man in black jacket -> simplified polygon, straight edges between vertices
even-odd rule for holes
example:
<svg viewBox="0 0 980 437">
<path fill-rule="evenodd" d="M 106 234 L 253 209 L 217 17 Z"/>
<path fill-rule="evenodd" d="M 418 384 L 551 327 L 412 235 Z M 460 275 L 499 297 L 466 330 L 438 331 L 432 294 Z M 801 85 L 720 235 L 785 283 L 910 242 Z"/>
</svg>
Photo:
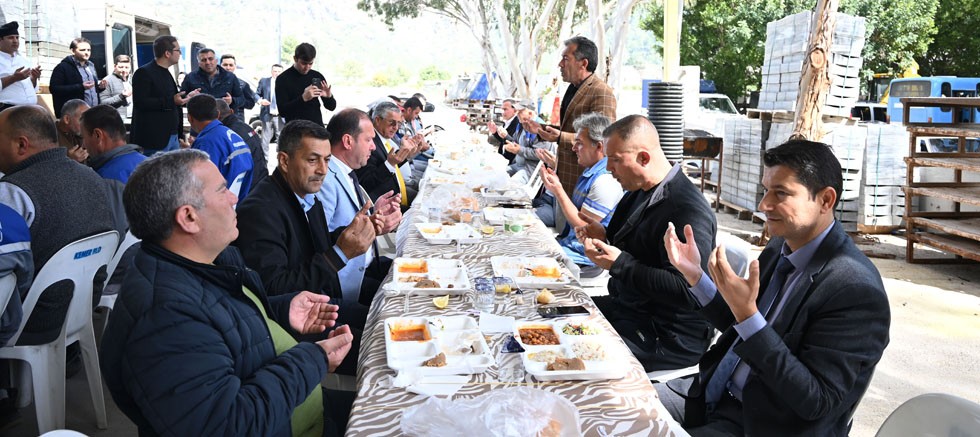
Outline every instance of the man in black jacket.
<svg viewBox="0 0 980 437">
<path fill-rule="evenodd" d="M 688 292 L 684 277 L 670 262 L 662 243 L 662 236 L 670 222 L 692 225 L 706 256 L 713 244 L 716 231 L 716 218 L 700 192 L 680 170 L 680 165 L 671 166 L 661 150 L 656 129 L 644 116 L 634 115 L 622 119 L 609 126 L 602 134 L 607 140 L 607 168 L 627 192 L 617 206 L 607 228 L 587 217 L 588 224 L 575 230 L 584 247 L 586 256 L 598 266 L 610 272 L 609 295 L 594 298 L 595 303 L 628 345 L 647 371 L 688 367 L 695 364 L 708 347 L 713 330 L 697 311 L 698 304 Z"/>
<path fill-rule="evenodd" d="M 257 274 L 246 267 L 238 250 L 227 246 L 239 234 L 235 224 L 237 196 L 228 191 L 223 177 L 205 153 L 195 150 L 182 150 L 150 158 L 133 173 L 125 192 L 125 204 L 134 235 L 142 239 L 142 246 L 135 258 L 101 344 L 101 369 L 111 395 L 122 411 L 137 425 L 140 435 L 343 435 L 343 423 L 331 424 L 325 411 L 336 410 L 335 399 L 320 390 L 320 382 L 328 372 L 333 372 L 351 348 L 352 335 L 347 327 L 337 327 L 316 343 L 297 343 L 292 337 L 299 333 L 321 333 L 335 324 L 337 307 L 325 297 L 307 291 L 268 297 Z"/>
<path fill-rule="evenodd" d="M 234 108 L 235 113 L 238 118 L 246 123 L 244 109 L 253 109 L 258 100 L 256 93 L 252 90 L 248 82 L 238 76 L 238 81 L 241 88 L 243 101 L 241 106 Z M 235 74 L 237 67 L 237 61 L 233 54 L 225 53 L 220 57 L 220 64 L 221 68 L 230 73 Z"/>
<path fill-rule="evenodd" d="M 342 301 L 342 294 L 337 272 L 345 266 L 347 261 L 366 252 L 374 241 L 376 229 L 384 226 L 367 215 L 365 207 L 346 228 L 337 228 L 333 234 L 328 233 L 323 209 L 315 195 L 320 189 L 328 170 L 327 166 L 330 156 L 329 132 L 323 127 L 305 120 L 287 123 L 282 132 L 277 157 L 279 164 L 273 174 L 258 185 L 238 207 L 240 235 L 234 244 L 241 250 L 247 265 L 258 271 L 269 294 L 274 295 L 302 290 L 328 295 L 341 306 L 340 319 L 356 328 L 363 328 L 367 311 Z"/>
<path fill-rule="evenodd" d="M 72 55 L 67 56 L 54 68 L 50 81 L 50 86 L 56 118 L 60 118 L 62 113 L 62 106 L 71 99 L 81 99 L 92 108 L 99 104 L 99 92 L 105 88 L 105 80 L 99 80 L 95 69 L 89 60 L 91 53 L 91 45 L 88 39 L 82 38 L 75 38 L 69 45 Z"/>
<path fill-rule="evenodd" d="M 198 69 L 187 74 L 180 86 L 181 91 L 189 93 L 194 90 L 210 95 L 216 99 L 223 99 L 234 109 L 244 107 L 246 103 L 239 80 L 235 74 L 219 67 L 214 50 L 209 48 L 202 48 L 198 54 Z"/>
<path fill-rule="evenodd" d="M 307 120 L 323 125 L 323 120 L 320 108 L 322 102 L 323 108 L 332 111 L 336 109 L 337 103 L 332 93 L 332 88 L 321 73 L 312 69 L 316 53 L 315 47 L 308 43 L 301 43 L 296 48 L 294 54 L 294 64 L 289 68 L 280 74 L 275 83 L 275 93 L 280 115 L 284 118 L 287 123 L 294 120 Z"/>
<path fill-rule="evenodd" d="M 249 148 L 253 164 L 250 191 L 260 182 L 268 176 L 268 166 L 266 152 L 261 137 L 248 125 L 241 120 L 224 100 L 216 100 L 220 122 L 237 134 L 245 141 Z"/>
<path fill-rule="evenodd" d="M 828 145 L 806 141 L 792 141 L 765 152 L 763 182 L 766 192 L 757 209 L 765 214 L 772 239 L 757 261 L 751 261 L 747 280 L 732 272 L 721 246 L 712 252 L 705 271 L 702 243 L 690 227 L 683 228 L 687 243 L 681 243 L 672 226 L 663 238 L 672 263 L 682 272 L 705 317 L 723 333 L 717 344 L 702 357 L 698 376 L 656 389 L 668 410 L 692 435 L 847 436 L 851 417 L 870 380 L 888 342 L 890 319 L 889 303 L 878 271 L 835 220 L 834 213 L 843 186 L 841 164 Z"/>
<path fill-rule="evenodd" d="M 506 99 L 501 106 L 502 112 L 503 129 L 492 120 L 488 122 L 487 126 L 490 133 L 488 137 L 488 142 L 496 146 L 499 154 L 500 153 L 507 159 L 509 163 L 513 163 L 516 155 L 503 149 L 506 142 L 519 143 L 518 136 L 520 132 L 523 132 L 522 126 L 517 116 L 519 110 L 522 110 L 524 106 L 516 107 L 516 101 L 512 99 Z"/>
<path fill-rule="evenodd" d="M 200 93 L 200 89 L 184 93 L 178 91 L 174 77 L 168 69 L 180 61 L 181 49 L 175 37 L 167 35 L 156 38 L 153 44 L 155 60 L 142 66 L 132 75 L 134 106 L 130 138 L 130 142 L 141 146 L 144 150 L 144 154 L 149 155 L 162 150 L 173 150 L 179 147 L 178 137 L 182 133 L 183 115 L 182 108 L 190 98 Z"/>
</svg>

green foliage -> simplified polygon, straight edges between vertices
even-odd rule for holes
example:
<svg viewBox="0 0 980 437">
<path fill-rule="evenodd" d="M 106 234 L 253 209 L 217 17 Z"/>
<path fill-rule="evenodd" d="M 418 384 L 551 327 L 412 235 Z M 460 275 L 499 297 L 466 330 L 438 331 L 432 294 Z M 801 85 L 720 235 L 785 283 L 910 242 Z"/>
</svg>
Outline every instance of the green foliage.
<svg viewBox="0 0 980 437">
<path fill-rule="evenodd" d="M 371 78 L 370 85 L 373 87 L 385 87 L 390 86 L 391 82 L 388 76 L 385 72 L 378 72 Z"/>
<path fill-rule="evenodd" d="M 975 77 L 980 76 L 980 20 L 980 3 L 973 1 L 951 0 L 939 0 L 939 5 L 936 13 L 935 22 L 938 32 L 925 54 L 919 54 L 916 59 L 920 65 L 919 73 L 925 76 L 946 75 L 954 75 L 964 77 Z"/>
<path fill-rule="evenodd" d="M 714 80 L 720 92 L 736 98 L 760 86 L 767 23 L 806 10 L 813 10 L 817 0 L 700 0 L 691 5 L 686 5 L 683 14 L 681 46 L 681 65 L 700 65 L 705 78 Z M 863 54 L 866 74 L 900 68 L 909 64 L 913 57 L 924 52 L 935 31 L 933 18 L 938 0 L 843 0 L 839 11 L 867 18 L 867 40 Z M 663 32 L 663 10 L 659 2 L 652 2 L 641 28 L 651 31 L 659 38 Z"/>
<path fill-rule="evenodd" d="M 438 80 L 446 80 L 451 78 L 450 73 L 446 71 L 441 69 L 434 65 L 430 65 L 422 69 L 419 73 L 419 79 L 423 81 Z"/>
<path fill-rule="evenodd" d="M 300 45 L 300 41 L 295 37 L 290 35 L 284 37 L 282 41 L 281 54 L 281 59 L 284 61 L 288 61 L 292 60 L 294 55 L 296 46 Z"/>
<path fill-rule="evenodd" d="M 864 75 L 869 78 L 872 73 L 892 72 L 897 73 L 912 65 L 915 57 L 925 54 L 933 35 L 937 32 L 933 18 L 939 0 L 891 0 L 886 2 L 878 0 L 841 0 L 840 12 L 866 18 L 866 43 L 862 53 Z"/>
<path fill-rule="evenodd" d="M 357 81 L 364 76 L 364 70 L 363 66 L 359 61 L 353 60 L 349 60 L 341 64 L 338 70 L 339 75 L 349 82 Z"/>
</svg>

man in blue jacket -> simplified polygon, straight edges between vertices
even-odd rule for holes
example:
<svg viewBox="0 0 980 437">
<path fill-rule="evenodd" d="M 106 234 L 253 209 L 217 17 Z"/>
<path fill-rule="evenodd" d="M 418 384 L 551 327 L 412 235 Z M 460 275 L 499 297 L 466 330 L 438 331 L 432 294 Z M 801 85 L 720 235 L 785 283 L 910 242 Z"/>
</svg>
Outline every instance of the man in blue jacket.
<svg viewBox="0 0 980 437">
<path fill-rule="evenodd" d="M 214 50 L 207 48 L 199 50 L 198 56 L 199 68 L 187 74 L 180 86 L 181 91 L 189 93 L 195 90 L 218 99 L 223 99 L 234 109 L 243 108 L 246 103 L 240 83 L 235 74 L 218 67 L 218 63 Z"/>
<path fill-rule="evenodd" d="M 332 407 L 331 400 L 324 397 L 319 383 L 350 351 L 352 336 L 346 326 L 335 328 L 322 341 L 297 343 L 291 335 L 322 332 L 335 324 L 337 307 L 329 303 L 329 297 L 303 291 L 268 297 L 257 274 L 246 267 L 238 250 L 227 245 L 238 236 L 235 207 L 237 200 L 207 155 L 197 150 L 183 150 L 158 155 L 141 164 L 130 178 L 125 191 L 125 205 L 134 233 L 143 243 L 124 282 L 125 293 L 118 299 L 101 346 L 102 374 L 117 406 L 138 426 L 140 435 L 257 435 L 270 436 L 342 434 L 343 430 L 324 418 L 325 407 Z"/>
<path fill-rule="evenodd" d="M 191 147 L 207 152 L 210 157 L 228 183 L 228 188 L 238 196 L 239 200 L 244 199 L 250 189 L 253 170 L 253 163 L 249 147 L 240 136 L 217 120 L 219 115 L 215 99 L 207 95 L 198 95 L 187 102 L 188 118 L 191 128 L 199 133 Z"/>
</svg>

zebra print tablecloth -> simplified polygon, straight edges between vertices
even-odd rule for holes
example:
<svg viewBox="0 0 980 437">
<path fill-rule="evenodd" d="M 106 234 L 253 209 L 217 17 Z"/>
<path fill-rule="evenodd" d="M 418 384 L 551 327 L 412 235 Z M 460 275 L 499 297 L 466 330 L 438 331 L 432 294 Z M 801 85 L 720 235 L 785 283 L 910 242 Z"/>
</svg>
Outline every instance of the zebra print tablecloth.
<svg viewBox="0 0 980 437">
<path fill-rule="evenodd" d="M 540 382 L 527 374 L 524 383 L 503 383 L 498 380 L 498 364 L 511 365 L 521 361 L 517 354 L 498 354 L 504 334 L 489 337 L 494 356 L 498 358 L 497 364 L 481 374 L 472 375 L 467 384 L 453 398 L 470 398 L 496 388 L 519 384 L 531 386 L 559 394 L 577 406 L 580 416 L 579 425 L 583 435 L 626 436 L 630 435 L 661 436 L 687 435 L 668 423 L 657 395 L 638 361 L 631 355 L 626 356 L 630 369 L 625 377 L 621 380 Z M 449 306 L 444 310 L 436 310 L 429 296 L 408 296 L 408 312 L 405 311 L 405 295 L 388 295 L 381 290 L 371 307 L 361 345 L 358 365 L 357 394 L 347 430 L 347 436 L 400 436 L 400 420 L 404 409 L 424 402 L 425 398 L 401 388 L 391 387 L 391 379 L 396 373 L 387 367 L 383 321 L 390 317 L 450 316 L 467 314 L 473 308 L 471 292 L 450 298 Z M 563 260 L 563 252 L 548 230 L 539 221 L 522 235 L 504 235 L 498 225 L 496 234 L 475 244 L 465 245 L 459 251 L 456 245 L 429 245 L 415 229 L 411 210 L 406 215 L 397 238 L 398 256 L 461 259 L 467 267 L 470 278 L 492 275 L 490 256 L 542 256 Z M 596 322 L 621 342 L 607 321 L 595 310 L 591 298 L 575 284 L 555 291 L 557 303 L 581 304 L 591 307 Z M 495 305 L 494 314 L 515 316 L 518 320 L 527 318 L 529 306 L 519 306 L 508 300 Z"/>
</svg>

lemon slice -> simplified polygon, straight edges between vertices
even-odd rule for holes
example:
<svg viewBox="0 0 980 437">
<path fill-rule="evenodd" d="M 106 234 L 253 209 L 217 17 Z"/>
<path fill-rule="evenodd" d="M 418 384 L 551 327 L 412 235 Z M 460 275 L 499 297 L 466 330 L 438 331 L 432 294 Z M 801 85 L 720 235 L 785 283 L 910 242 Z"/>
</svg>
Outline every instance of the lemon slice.
<svg viewBox="0 0 980 437">
<path fill-rule="evenodd" d="M 448 306 L 449 300 L 449 295 L 445 295 L 445 296 L 436 297 L 432 299 L 433 304 L 439 309 L 444 309 Z"/>
</svg>

